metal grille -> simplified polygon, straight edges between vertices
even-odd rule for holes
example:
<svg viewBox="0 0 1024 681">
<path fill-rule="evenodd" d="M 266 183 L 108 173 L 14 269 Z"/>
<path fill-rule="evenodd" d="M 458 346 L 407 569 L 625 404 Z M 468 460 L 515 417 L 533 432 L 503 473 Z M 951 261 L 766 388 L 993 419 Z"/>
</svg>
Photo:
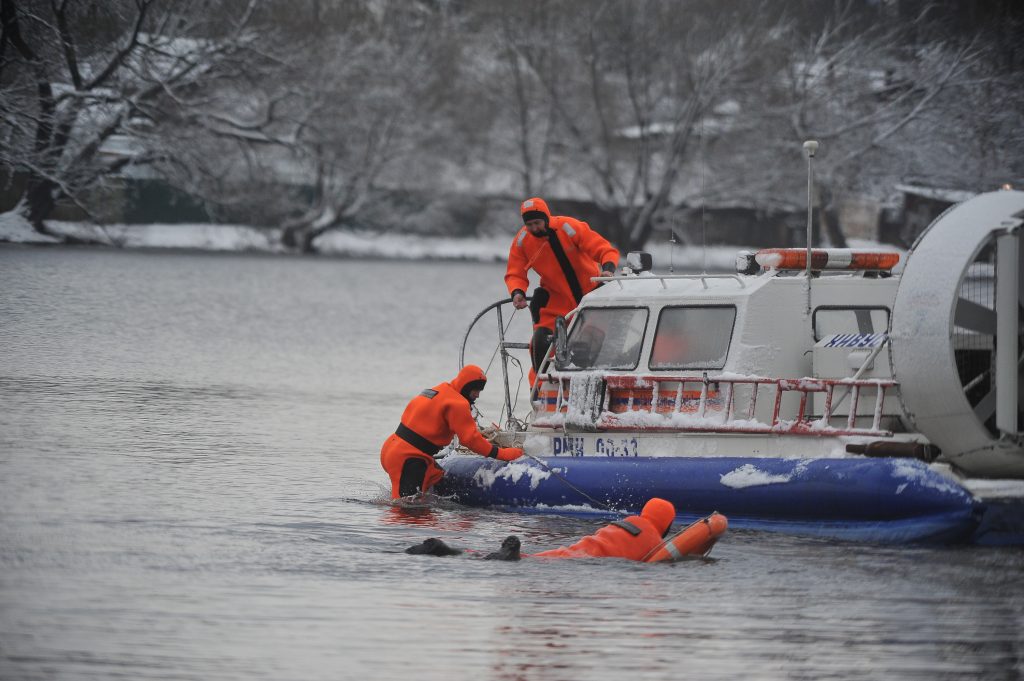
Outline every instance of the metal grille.
<svg viewBox="0 0 1024 681">
<path fill-rule="evenodd" d="M 982 323 L 983 317 L 976 315 L 956 315 L 958 320 L 970 319 L 954 325 L 952 332 L 952 341 L 958 373 L 965 395 L 973 408 L 992 390 L 994 351 L 994 323 L 995 289 L 994 283 L 995 257 L 994 241 L 990 241 L 981 250 L 968 269 L 961 285 L 958 313 L 975 305 L 992 312 L 992 329 L 986 323 Z"/>
</svg>

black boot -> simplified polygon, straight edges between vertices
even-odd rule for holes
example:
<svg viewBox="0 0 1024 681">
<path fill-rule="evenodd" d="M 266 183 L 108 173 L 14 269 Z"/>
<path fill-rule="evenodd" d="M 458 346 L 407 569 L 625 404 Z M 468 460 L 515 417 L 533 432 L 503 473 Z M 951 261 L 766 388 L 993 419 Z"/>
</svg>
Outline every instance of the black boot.
<svg viewBox="0 0 1024 681">
<path fill-rule="evenodd" d="M 462 554 L 461 550 L 452 548 L 438 538 L 428 538 L 420 544 L 406 548 L 404 553 L 418 555 L 429 555 L 441 557 Z"/>
</svg>

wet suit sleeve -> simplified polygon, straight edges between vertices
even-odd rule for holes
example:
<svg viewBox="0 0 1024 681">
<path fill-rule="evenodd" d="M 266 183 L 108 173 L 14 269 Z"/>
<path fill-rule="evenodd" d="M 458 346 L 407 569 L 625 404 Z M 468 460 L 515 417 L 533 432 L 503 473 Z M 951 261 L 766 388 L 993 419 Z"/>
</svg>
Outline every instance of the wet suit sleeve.
<svg viewBox="0 0 1024 681">
<path fill-rule="evenodd" d="M 448 405 L 446 417 L 450 428 L 458 437 L 460 444 L 474 452 L 484 456 L 497 457 L 498 447 L 485 439 L 478 429 L 476 423 L 471 414 L 468 402 L 463 405 L 455 404 Z"/>
<path fill-rule="evenodd" d="M 521 238 L 525 229 L 524 227 L 514 239 L 510 248 L 505 278 L 506 286 L 511 296 L 517 289 L 524 292 L 528 290 L 529 283 L 528 274 L 528 264 L 525 252 L 521 245 Z"/>
<path fill-rule="evenodd" d="M 590 228 L 588 224 L 582 221 L 574 220 L 573 226 L 576 232 L 576 242 L 581 251 L 590 257 L 602 267 L 608 263 L 618 266 L 620 254 L 616 248 L 606 239 L 597 232 Z"/>
</svg>

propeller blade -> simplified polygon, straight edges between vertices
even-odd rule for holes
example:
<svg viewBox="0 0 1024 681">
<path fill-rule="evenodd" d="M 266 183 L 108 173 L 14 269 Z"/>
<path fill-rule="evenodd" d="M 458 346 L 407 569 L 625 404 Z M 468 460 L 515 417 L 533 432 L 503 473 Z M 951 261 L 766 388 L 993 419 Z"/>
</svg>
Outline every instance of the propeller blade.
<svg viewBox="0 0 1024 681">
<path fill-rule="evenodd" d="M 984 423 L 994 415 L 996 407 L 996 392 L 993 388 L 974 406 L 973 410 L 977 417 Z"/>
<path fill-rule="evenodd" d="M 954 318 L 954 325 L 988 335 L 996 335 L 996 315 L 994 310 L 964 298 L 960 297 L 957 303 Z"/>
</svg>

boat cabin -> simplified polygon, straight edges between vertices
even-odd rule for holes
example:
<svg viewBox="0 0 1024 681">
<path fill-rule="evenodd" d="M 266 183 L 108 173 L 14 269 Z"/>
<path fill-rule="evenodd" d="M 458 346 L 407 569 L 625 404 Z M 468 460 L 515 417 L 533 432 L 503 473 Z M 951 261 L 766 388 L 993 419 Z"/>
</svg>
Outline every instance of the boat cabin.
<svg viewBox="0 0 1024 681">
<path fill-rule="evenodd" d="M 814 250 L 811 280 L 805 275 L 806 251 L 799 249 L 768 249 L 753 255 L 741 254 L 737 269 L 752 270 L 751 260 L 758 264 L 755 273 L 659 275 L 626 267 L 621 275 L 602 278 L 604 285 L 587 296 L 565 330 L 556 330 L 555 350 L 540 371 L 533 393 L 533 426 L 571 430 L 652 430 L 770 432 L 884 435 L 901 428 L 887 348 L 890 315 L 898 283 L 889 273 L 900 257 L 897 253 L 864 253 L 834 249 Z"/>
</svg>

